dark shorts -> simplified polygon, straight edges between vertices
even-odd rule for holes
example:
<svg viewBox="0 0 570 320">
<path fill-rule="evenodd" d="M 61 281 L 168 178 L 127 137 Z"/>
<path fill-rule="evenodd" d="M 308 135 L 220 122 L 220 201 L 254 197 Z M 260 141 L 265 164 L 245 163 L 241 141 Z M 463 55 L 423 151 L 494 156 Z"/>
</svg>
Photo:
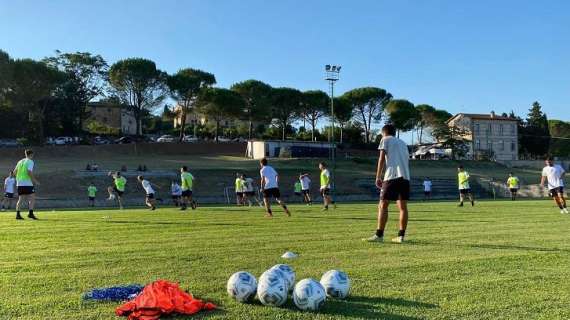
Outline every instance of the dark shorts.
<svg viewBox="0 0 570 320">
<path fill-rule="evenodd" d="M 326 196 L 330 195 L 330 189 L 328 188 L 323 188 L 325 189 L 320 189 L 320 193 L 322 196 Z"/>
<path fill-rule="evenodd" d="M 95 201 L 95 197 L 88 197 L 89 201 Z"/>
<path fill-rule="evenodd" d="M 509 189 L 511 193 L 515 193 L 518 192 L 519 189 L 517 188 L 511 188 Z"/>
<path fill-rule="evenodd" d="M 5 198 L 9 199 L 13 199 L 14 197 L 14 193 L 10 193 L 6 192 L 4 196 Z"/>
<path fill-rule="evenodd" d="M 113 189 L 114 193 L 115 193 L 120 197 L 122 197 L 124 193 L 124 191 L 120 191 L 115 187 L 113 187 Z"/>
<path fill-rule="evenodd" d="M 155 197 L 154 193 L 149 193 L 151 194 L 146 194 L 146 199 L 150 199 L 148 200 L 153 199 L 155 198 Z"/>
<path fill-rule="evenodd" d="M 193 193 L 192 194 L 192 190 L 185 190 L 183 191 L 182 192 L 182 197 L 191 197 Z"/>
<path fill-rule="evenodd" d="M 310 194 L 310 190 L 308 189 L 306 190 L 302 190 L 303 195 L 309 195 Z"/>
<path fill-rule="evenodd" d="M 432 192 L 430 191 L 424 191 L 424 195 L 428 196 L 431 195 Z"/>
<path fill-rule="evenodd" d="M 243 194 L 245 193 L 241 192 L 237 192 L 235 193 L 237 197 L 243 197 Z"/>
<path fill-rule="evenodd" d="M 382 187 L 382 191 L 380 197 L 381 200 L 397 201 L 398 200 L 410 200 L 410 181 L 402 178 L 393 179 L 393 180 L 383 181 Z"/>
<path fill-rule="evenodd" d="M 263 197 L 266 198 L 272 198 L 270 197 L 276 198 L 280 198 L 280 190 L 277 188 L 269 188 L 271 189 L 267 189 L 263 190 Z"/>
<path fill-rule="evenodd" d="M 563 194 L 564 192 L 564 187 L 556 187 L 558 188 L 550 189 L 549 192 L 550 197 L 554 197 L 558 195 L 559 194 Z"/>
<path fill-rule="evenodd" d="M 177 195 L 172 195 L 172 199 L 175 200 L 181 199 L 179 198 L 182 196 Z"/>
<path fill-rule="evenodd" d="M 471 194 L 472 192 L 470 188 L 466 189 L 459 189 L 460 194 L 464 194 L 463 195 L 467 194 Z"/>
<path fill-rule="evenodd" d="M 301 196 L 303 194 L 300 192 L 295 192 L 293 193 L 297 196 Z"/>
<path fill-rule="evenodd" d="M 250 197 L 255 195 L 255 192 L 251 191 L 246 192 L 244 193 L 245 195 Z"/>
<path fill-rule="evenodd" d="M 30 195 L 35 193 L 35 190 L 33 186 L 18 186 L 18 194 L 21 195 Z"/>
</svg>

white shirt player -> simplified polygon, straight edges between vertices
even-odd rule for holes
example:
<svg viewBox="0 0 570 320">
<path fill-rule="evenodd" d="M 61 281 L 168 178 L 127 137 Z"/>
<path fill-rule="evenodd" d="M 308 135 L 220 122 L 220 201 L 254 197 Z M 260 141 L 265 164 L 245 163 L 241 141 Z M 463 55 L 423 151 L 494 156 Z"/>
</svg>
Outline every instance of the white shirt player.
<svg viewBox="0 0 570 320">
<path fill-rule="evenodd" d="M 15 193 L 16 179 L 13 177 L 7 177 L 4 182 L 4 189 L 5 193 L 11 193 L 11 194 Z"/>
<path fill-rule="evenodd" d="M 549 190 L 552 190 L 560 187 L 564 187 L 563 174 L 564 176 L 565 171 L 561 166 L 556 164 L 556 165 L 544 167 L 542 171 L 542 176 L 547 178 L 547 181 Z"/>
<path fill-rule="evenodd" d="M 171 185 L 171 194 L 174 196 L 181 196 L 182 194 L 182 190 L 179 184 L 175 183 Z"/>
<path fill-rule="evenodd" d="M 254 183 L 252 178 L 247 177 L 245 180 L 245 192 L 254 192 Z"/>
<path fill-rule="evenodd" d="M 264 190 L 275 188 L 278 188 L 278 182 L 277 180 L 278 174 L 273 167 L 266 165 L 260 171 L 260 175 L 264 182 Z"/>
<path fill-rule="evenodd" d="M 309 190 L 310 188 L 311 179 L 307 176 L 306 175 L 300 178 L 300 179 L 302 190 Z"/>
<path fill-rule="evenodd" d="M 151 183 L 147 180 L 145 179 L 144 181 L 143 179 L 141 183 L 144 190 L 145 190 L 146 194 L 154 194 L 155 192 L 153 188 L 152 187 Z"/>
<path fill-rule="evenodd" d="M 425 180 L 423 183 L 424 187 L 424 191 L 427 192 L 431 192 L 432 188 L 432 182 L 429 180 Z"/>
<path fill-rule="evenodd" d="M 409 161 L 409 153 L 408 148 L 405 142 L 393 136 L 385 136 L 381 141 L 377 150 L 384 150 L 386 154 L 386 167 L 383 181 L 392 180 L 402 178 L 406 180 L 410 180 Z"/>
</svg>

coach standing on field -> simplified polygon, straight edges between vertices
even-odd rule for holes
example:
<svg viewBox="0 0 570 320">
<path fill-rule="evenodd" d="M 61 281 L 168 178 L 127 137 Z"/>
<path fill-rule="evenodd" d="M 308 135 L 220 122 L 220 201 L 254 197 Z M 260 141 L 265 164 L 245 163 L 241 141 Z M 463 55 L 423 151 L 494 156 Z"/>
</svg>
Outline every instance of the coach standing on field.
<svg viewBox="0 0 570 320">
<path fill-rule="evenodd" d="M 35 198 L 35 186 L 39 186 L 39 183 L 33 174 L 34 164 L 33 158 L 34 154 L 32 150 L 28 149 L 25 152 L 25 158 L 18 162 L 13 172 L 16 178 L 18 195 L 19 197 L 16 206 L 17 213 L 16 218 L 18 220 L 23 220 L 23 219 L 20 213 L 21 203 L 27 201 L 28 203 L 28 210 L 29 208 L 28 218 L 35 220 L 38 220 L 34 214 Z"/>
<path fill-rule="evenodd" d="M 388 217 L 388 209 L 391 201 L 396 201 L 400 212 L 398 237 L 392 239 L 393 242 L 402 243 L 404 239 L 408 221 L 408 214 L 407 203 L 410 197 L 410 184 L 409 155 L 408 148 L 405 142 L 395 137 L 396 130 L 393 125 L 387 124 L 382 129 L 382 133 L 383 137 L 378 148 L 380 151 L 376 175 L 376 186 L 381 189 L 380 200 L 376 233 L 371 237 L 365 240 L 371 242 L 383 242 L 384 232 Z"/>
</svg>

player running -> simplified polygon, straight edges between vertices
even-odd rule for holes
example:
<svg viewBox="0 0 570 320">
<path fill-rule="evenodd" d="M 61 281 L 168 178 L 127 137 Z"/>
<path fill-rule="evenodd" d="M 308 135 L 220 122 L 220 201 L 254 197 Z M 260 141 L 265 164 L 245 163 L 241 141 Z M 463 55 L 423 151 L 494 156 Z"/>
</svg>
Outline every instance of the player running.
<svg viewBox="0 0 570 320">
<path fill-rule="evenodd" d="M 110 172 L 107 174 L 113 178 L 113 186 L 108 187 L 109 198 L 108 199 L 109 201 L 117 199 L 119 207 L 122 211 L 123 207 L 122 199 L 124 194 L 127 181 L 125 177 L 120 174 L 122 173 L 118 172 Z"/>
<path fill-rule="evenodd" d="M 241 177 L 240 173 L 236 173 L 235 186 L 236 204 L 239 206 L 245 205 L 244 200 L 244 182 Z"/>
<path fill-rule="evenodd" d="M 173 181 L 171 183 L 171 196 L 175 207 L 178 207 L 180 204 L 182 194 L 182 190 L 180 186 L 177 182 Z"/>
<path fill-rule="evenodd" d="M 8 176 L 5 178 L 4 183 L 4 197 L 2 201 L 1 207 L 1 211 L 5 211 L 6 209 L 10 209 L 13 201 L 16 189 L 16 180 L 13 172 L 10 172 Z"/>
<path fill-rule="evenodd" d="M 508 178 L 506 183 L 508 187 L 511 194 L 511 201 L 515 201 L 517 197 L 518 191 L 520 188 L 520 181 L 518 177 L 514 176 L 513 172 L 509 173 L 509 178 Z"/>
<path fill-rule="evenodd" d="M 20 213 L 20 209 L 23 202 L 28 202 L 28 218 L 35 220 L 38 218 L 34 215 L 35 199 L 35 187 L 40 185 L 39 181 L 35 177 L 33 173 L 34 167 L 34 160 L 33 162 L 34 152 L 30 149 L 25 150 L 25 151 L 25 158 L 19 161 L 13 171 L 13 175 L 15 176 L 16 180 L 18 195 L 18 200 L 16 204 L 16 219 L 19 220 L 24 220 L 23 219 Z"/>
<path fill-rule="evenodd" d="M 145 198 L 145 203 L 152 211 L 156 210 L 156 205 L 155 192 L 153 188 L 153 186 L 158 189 L 160 188 L 156 185 L 152 184 L 141 175 L 140 174 L 137 178 L 137 179 L 141 184 L 146 193 Z"/>
<path fill-rule="evenodd" d="M 271 198 L 275 198 L 278 204 L 282 206 L 287 216 L 291 216 L 291 214 L 285 203 L 280 199 L 280 191 L 278 185 L 279 178 L 278 174 L 273 167 L 269 166 L 266 158 L 262 158 L 260 162 L 261 168 L 260 172 L 261 180 L 261 189 L 263 193 L 263 200 L 265 205 L 267 217 L 273 217 L 271 206 Z"/>
<path fill-rule="evenodd" d="M 554 200 L 556 204 L 560 209 L 562 214 L 570 212 L 567 210 L 566 201 L 564 195 L 564 181 L 565 171 L 560 165 L 554 164 L 552 157 L 547 157 L 545 161 L 546 166 L 543 168 L 542 173 L 541 182 L 540 184 L 543 188 L 546 181 L 548 184 L 549 194 Z"/>
<path fill-rule="evenodd" d="M 323 199 L 323 211 L 327 211 L 330 204 L 333 204 L 336 209 L 336 205 L 330 195 L 330 187 L 331 189 L 330 180 L 330 172 L 327 168 L 326 162 L 319 162 L 320 176 L 320 192 Z"/>
<path fill-rule="evenodd" d="M 89 203 L 90 207 L 95 207 L 95 201 L 98 190 L 95 185 L 91 182 L 87 189 Z"/>
<path fill-rule="evenodd" d="M 473 207 L 475 205 L 474 201 L 474 197 L 471 190 L 469 182 L 470 175 L 469 174 L 464 168 L 461 164 L 458 168 L 458 183 L 460 196 L 460 200 L 459 207 L 463 207 L 464 205 L 465 196 L 467 195 Z"/>
<path fill-rule="evenodd" d="M 252 202 L 251 200 L 253 197 L 261 208 L 262 204 L 258 196 L 256 195 L 255 190 L 255 185 L 254 180 L 250 177 L 248 177 L 244 174 L 242 174 L 242 179 L 244 182 L 244 202 L 245 204 L 246 200 L 250 207 L 252 206 Z"/>
<path fill-rule="evenodd" d="M 193 180 L 195 179 L 192 174 L 188 172 L 187 166 L 183 166 L 181 169 L 181 187 L 182 191 L 181 202 L 181 210 L 183 211 L 187 209 L 188 204 L 190 204 L 192 210 L 196 210 L 197 204 L 193 199 Z"/>
<path fill-rule="evenodd" d="M 303 195 L 303 198 L 304 202 L 308 205 L 312 205 L 312 201 L 310 193 L 310 190 L 311 180 L 308 173 L 307 173 L 300 175 L 299 180 L 301 184 L 301 191 Z"/>
<path fill-rule="evenodd" d="M 388 209 L 391 201 L 396 201 L 400 213 L 399 220 L 399 229 L 398 236 L 392 239 L 392 242 L 399 243 L 403 243 L 408 222 L 408 212 L 407 203 L 410 197 L 410 184 L 409 155 L 408 148 L 405 142 L 395 137 L 396 130 L 393 125 L 387 124 L 382 129 L 382 133 L 383 137 L 378 148 L 380 151 L 377 168 L 376 177 L 376 186 L 381 190 L 376 233 L 372 237 L 363 240 L 371 242 L 383 242 L 384 232 L 388 217 Z"/>
<path fill-rule="evenodd" d="M 424 190 L 424 201 L 431 200 L 432 194 L 432 182 L 429 177 L 426 177 L 423 182 Z"/>
</svg>

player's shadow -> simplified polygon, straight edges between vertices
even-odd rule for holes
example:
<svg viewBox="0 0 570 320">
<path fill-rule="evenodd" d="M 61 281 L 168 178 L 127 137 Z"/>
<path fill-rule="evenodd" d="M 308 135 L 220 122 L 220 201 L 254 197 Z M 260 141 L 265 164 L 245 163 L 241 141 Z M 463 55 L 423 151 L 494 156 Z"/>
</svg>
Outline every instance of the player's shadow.
<svg viewBox="0 0 570 320">
<path fill-rule="evenodd" d="M 414 218 L 410 218 L 410 221 L 429 222 L 440 222 L 461 223 L 490 223 L 494 221 L 486 220 L 481 220 L 461 219 L 434 219 Z"/>
<path fill-rule="evenodd" d="M 553 248 L 549 248 L 529 246 L 506 245 L 492 244 L 468 244 L 463 247 L 473 248 L 486 249 L 509 250 L 535 251 L 540 252 L 570 252 L 570 249 Z"/>
<path fill-rule="evenodd" d="M 365 319 L 380 319 L 403 320 L 417 320 L 421 318 L 396 314 L 384 311 L 385 307 L 397 307 L 419 309 L 431 309 L 439 307 L 434 304 L 426 303 L 398 298 L 375 297 L 351 296 L 345 300 L 327 299 L 323 308 L 316 312 L 317 314 L 333 316 L 340 315 L 350 318 Z M 284 307 L 296 312 L 305 312 L 298 310 L 291 300 Z"/>
</svg>

